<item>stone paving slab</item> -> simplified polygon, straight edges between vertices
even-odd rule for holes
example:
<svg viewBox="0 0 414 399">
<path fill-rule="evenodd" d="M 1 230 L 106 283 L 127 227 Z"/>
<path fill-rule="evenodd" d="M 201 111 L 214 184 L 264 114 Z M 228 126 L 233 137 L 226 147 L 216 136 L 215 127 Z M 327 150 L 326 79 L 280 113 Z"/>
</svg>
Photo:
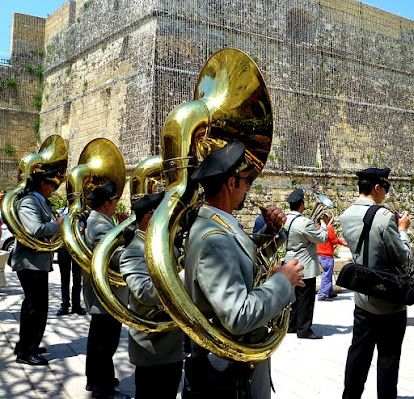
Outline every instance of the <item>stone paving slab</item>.
<svg viewBox="0 0 414 399">
<path fill-rule="evenodd" d="M 20 307 L 23 297 L 20 284 L 15 274 L 6 266 L 7 285 L 0 289 L 0 399 L 27 399 L 38 398 L 69 399 L 90 399 L 90 394 L 85 389 L 86 380 L 84 375 L 89 316 L 70 315 L 57 317 L 56 313 L 60 306 L 60 275 L 57 266 L 50 276 L 49 316 L 43 343 L 50 351 L 44 356 L 50 361 L 49 366 L 36 367 L 17 364 L 13 352 L 14 346 L 18 339 Z M 342 290 L 334 301 L 315 302 L 314 332 L 325 336 L 323 340 L 300 340 L 293 334 L 289 334 L 272 357 L 272 376 L 276 391 L 271 398 L 294 399 L 329 399 L 341 397 L 343 386 L 344 370 L 347 353 L 352 337 L 353 307 L 352 293 Z M 400 399 L 414 399 L 414 306 L 408 309 L 408 323 L 401 358 L 398 392 Z M 127 349 L 128 344 L 127 328 L 123 326 L 120 344 L 114 359 L 120 384 L 118 389 L 134 398 L 134 367 L 129 363 Z M 362 399 L 376 399 L 376 354 L 371 367 L 364 394 Z"/>
</svg>

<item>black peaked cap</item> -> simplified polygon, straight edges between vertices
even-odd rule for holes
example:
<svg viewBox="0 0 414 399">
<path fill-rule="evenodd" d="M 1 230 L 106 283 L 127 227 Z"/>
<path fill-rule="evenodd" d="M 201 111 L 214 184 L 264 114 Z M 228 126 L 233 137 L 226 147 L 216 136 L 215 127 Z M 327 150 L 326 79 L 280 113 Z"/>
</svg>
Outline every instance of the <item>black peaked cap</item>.
<svg viewBox="0 0 414 399">
<path fill-rule="evenodd" d="M 245 162 L 245 148 L 244 144 L 237 140 L 232 140 L 223 147 L 209 154 L 191 176 L 191 180 L 198 182 L 206 181 L 219 176 L 231 176 L 236 173 L 238 168 Z"/>
<path fill-rule="evenodd" d="M 116 189 L 116 183 L 112 181 L 109 181 L 103 185 L 95 188 L 92 192 L 87 195 L 87 199 L 89 200 L 108 201 L 115 199 L 119 199 L 121 197 L 117 196 Z"/>
<path fill-rule="evenodd" d="M 358 176 L 359 180 L 366 180 L 374 182 L 381 181 L 389 182 L 388 181 L 388 177 L 390 172 L 390 168 L 382 168 L 384 169 L 376 168 L 369 168 L 364 170 L 363 170 L 356 173 L 357 177 Z"/>
<path fill-rule="evenodd" d="M 164 190 L 163 192 L 152 194 L 148 194 L 143 197 L 137 201 L 131 206 L 131 210 L 136 214 L 138 214 L 145 215 L 146 213 L 154 211 L 158 206 L 161 202 L 164 197 L 165 193 Z"/>
<path fill-rule="evenodd" d="M 295 189 L 286 199 L 286 201 L 289 203 L 296 203 L 304 199 L 304 193 L 302 189 Z"/>
</svg>

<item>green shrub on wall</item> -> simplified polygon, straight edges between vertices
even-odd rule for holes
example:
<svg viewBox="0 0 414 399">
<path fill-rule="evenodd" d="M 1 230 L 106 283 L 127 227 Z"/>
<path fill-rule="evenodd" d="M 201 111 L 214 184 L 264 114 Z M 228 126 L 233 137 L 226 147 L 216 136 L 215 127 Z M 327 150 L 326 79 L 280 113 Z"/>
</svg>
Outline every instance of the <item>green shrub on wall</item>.
<svg viewBox="0 0 414 399">
<path fill-rule="evenodd" d="M 1 149 L 1 152 L 3 152 L 8 156 L 12 156 L 14 155 L 16 151 L 15 149 L 11 143 L 7 142 L 4 148 Z"/>
</svg>

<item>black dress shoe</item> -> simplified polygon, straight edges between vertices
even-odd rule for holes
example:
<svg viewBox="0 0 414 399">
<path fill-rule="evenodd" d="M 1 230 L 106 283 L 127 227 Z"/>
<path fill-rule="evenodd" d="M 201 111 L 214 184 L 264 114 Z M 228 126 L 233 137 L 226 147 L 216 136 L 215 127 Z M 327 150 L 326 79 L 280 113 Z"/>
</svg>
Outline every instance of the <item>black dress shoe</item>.
<svg viewBox="0 0 414 399">
<path fill-rule="evenodd" d="M 97 399 L 131 399 L 131 397 L 130 396 L 114 390 L 110 393 L 100 392 L 92 392 L 92 398 Z"/>
<path fill-rule="evenodd" d="M 30 356 L 17 356 L 16 361 L 18 363 L 30 365 L 48 365 L 48 362 L 43 356 L 39 355 L 32 355 Z"/>
<path fill-rule="evenodd" d="M 298 338 L 305 339 L 322 339 L 323 337 L 324 336 L 316 335 L 313 333 L 302 337 L 300 336 L 298 336 Z"/>
<path fill-rule="evenodd" d="M 38 353 L 36 354 L 42 354 L 47 353 L 47 349 L 44 347 L 39 347 L 36 352 Z"/>
<path fill-rule="evenodd" d="M 338 296 L 336 293 L 331 294 L 333 295 L 329 295 L 329 298 L 334 298 Z"/>
<path fill-rule="evenodd" d="M 93 391 L 93 388 L 89 382 L 87 380 L 86 388 L 85 386 L 86 391 Z M 119 381 L 117 378 L 114 378 L 113 381 L 113 387 L 114 387 L 118 386 L 120 382 Z"/>
<path fill-rule="evenodd" d="M 85 315 L 87 314 L 85 310 L 84 308 L 83 310 L 83 308 L 79 306 L 80 307 L 72 307 L 72 311 L 71 312 L 72 314 Z"/>
<path fill-rule="evenodd" d="M 56 314 L 58 316 L 68 315 L 69 313 L 69 309 L 67 307 L 63 307 L 63 305 L 58 311 Z"/>
</svg>

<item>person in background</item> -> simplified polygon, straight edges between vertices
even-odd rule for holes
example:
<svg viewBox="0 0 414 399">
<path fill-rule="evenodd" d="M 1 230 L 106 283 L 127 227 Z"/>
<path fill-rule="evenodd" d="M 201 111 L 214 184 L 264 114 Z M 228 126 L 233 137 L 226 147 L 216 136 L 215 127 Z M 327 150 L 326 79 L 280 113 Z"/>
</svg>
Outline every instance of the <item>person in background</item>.
<svg viewBox="0 0 414 399">
<path fill-rule="evenodd" d="M 327 228 L 328 232 L 328 237 L 327 241 L 323 244 L 317 244 L 317 251 L 320 263 L 323 271 L 322 273 L 320 286 L 318 294 L 318 300 L 321 301 L 334 298 L 338 295 L 333 291 L 333 284 L 332 279 L 334 267 L 334 246 L 339 245 L 346 245 L 343 241 L 336 236 L 334 229 L 331 223 Z M 327 225 L 329 222 L 329 217 L 325 214 L 321 214 L 323 222 Z"/>
<path fill-rule="evenodd" d="M 82 308 L 80 296 L 82 287 L 82 276 L 80 267 L 72 258 L 65 246 L 58 249 L 58 260 L 61 276 L 61 287 L 62 301 L 60 309 L 57 312 L 57 316 L 67 315 L 69 313 L 69 309 L 71 305 L 70 298 L 70 276 L 72 270 L 72 288 L 71 292 L 72 300 L 72 306 L 71 313 L 82 315 L 86 315 L 86 311 Z"/>
<path fill-rule="evenodd" d="M 260 215 L 256 218 L 255 223 L 252 232 L 254 234 L 258 233 L 265 225 L 265 221 L 263 215 Z"/>
<path fill-rule="evenodd" d="M 72 270 L 72 309 L 71 313 L 75 313 L 81 315 L 86 315 L 86 311 L 82 308 L 80 296 L 82 288 L 82 279 L 81 268 L 72 258 L 65 246 L 58 249 L 58 261 L 61 277 L 61 285 L 62 301 L 61 306 L 57 313 L 57 317 L 69 314 L 69 309 L 71 305 L 70 298 L 70 276 Z M 59 216 L 65 217 L 68 212 L 68 207 L 64 207 Z"/>
<path fill-rule="evenodd" d="M 312 326 L 316 289 L 316 277 L 320 272 L 319 261 L 317 253 L 317 244 L 322 244 L 328 239 L 328 232 L 325 222 L 321 220 L 321 226 L 319 230 L 314 222 L 302 215 L 305 208 L 304 193 L 302 189 L 296 189 L 288 196 L 286 200 L 289 204 L 291 210 L 287 216 L 285 227 L 287 234 L 285 263 L 293 259 L 298 259 L 299 263 L 304 266 L 304 276 L 303 280 L 306 286 L 295 286 L 296 301 L 292 306 L 289 328 L 288 333 L 296 333 L 298 338 L 313 339 L 320 339 L 323 337 L 313 333 Z"/>
</svg>

